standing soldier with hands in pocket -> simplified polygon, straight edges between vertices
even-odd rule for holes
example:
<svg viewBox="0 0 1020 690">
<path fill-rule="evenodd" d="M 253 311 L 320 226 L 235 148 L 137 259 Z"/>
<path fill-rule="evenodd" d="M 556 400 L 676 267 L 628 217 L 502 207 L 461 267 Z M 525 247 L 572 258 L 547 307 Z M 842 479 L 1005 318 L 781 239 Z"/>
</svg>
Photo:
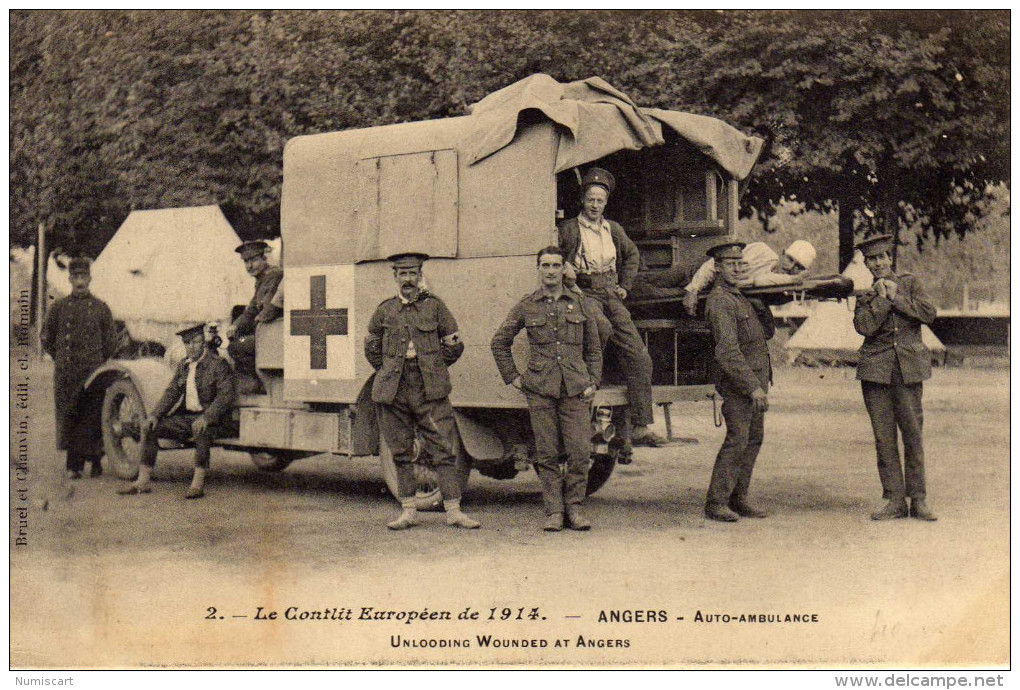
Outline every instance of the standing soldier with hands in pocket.
<svg viewBox="0 0 1020 690">
<path fill-rule="evenodd" d="M 491 348 L 503 380 L 526 394 L 536 446 L 536 470 L 542 484 L 546 531 L 562 531 L 565 513 L 568 527 L 575 530 L 588 530 L 591 526 L 579 510 L 587 494 L 587 478 L 591 449 L 590 403 L 601 378 L 602 353 L 595 319 L 586 314 L 582 296 L 563 287 L 564 252 L 555 245 L 538 252 L 537 259 L 540 288 L 522 299 L 512 310 L 492 339 Z M 528 365 L 523 375 L 518 371 L 511 353 L 512 342 L 522 329 L 527 330 L 530 353 Z M 566 456 L 565 473 L 560 461 L 561 447 Z"/>
</svg>

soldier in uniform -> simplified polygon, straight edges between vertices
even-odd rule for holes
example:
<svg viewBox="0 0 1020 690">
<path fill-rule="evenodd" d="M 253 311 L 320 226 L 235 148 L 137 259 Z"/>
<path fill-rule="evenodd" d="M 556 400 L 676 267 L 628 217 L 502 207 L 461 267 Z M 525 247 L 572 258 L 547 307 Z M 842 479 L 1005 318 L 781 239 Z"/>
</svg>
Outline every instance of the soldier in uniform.
<svg viewBox="0 0 1020 690">
<path fill-rule="evenodd" d="M 99 419 L 100 408 L 96 402 L 84 399 L 84 385 L 90 375 L 117 351 L 117 340 L 113 317 L 108 306 L 89 292 L 91 263 L 88 258 L 72 258 L 68 266 L 69 278 L 72 288 L 71 294 L 58 300 L 52 305 L 41 330 L 41 347 L 54 361 L 54 395 L 57 449 L 66 451 L 66 474 L 69 479 L 80 479 L 86 462 L 91 462 L 91 476 L 101 476 L 102 440 Z"/>
<path fill-rule="evenodd" d="M 923 415 L 922 402 L 923 381 L 931 377 L 931 353 L 921 340 L 921 325 L 934 322 L 937 310 L 928 299 L 918 278 L 910 273 L 894 273 L 892 266 L 892 235 L 880 235 L 866 240 L 857 246 L 874 278 L 872 289 L 857 298 L 854 317 L 855 330 L 866 338 L 859 351 L 857 373 L 876 442 L 878 469 L 886 505 L 871 516 L 874 521 L 910 517 L 933 522 L 937 516 L 927 507 L 922 434 Z M 905 463 L 901 464 L 897 438 L 897 428 L 902 437 Z M 907 496 L 911 499 L 908 511 Z"/>
<path fill-rule="evenodd" d="M 238 375 L 244 378 L 243 384 L 246 390 L 256 391 L 260 388 L 255 370 L 255 331 L 258 324 L 272 321 L 281 316 L 282 309 L 272 303 L 283 278 L 283 271 L 278 267 L 269 264 L 265 256 L 270 246 L 262 240 L 245 242 L 235 249 L 244 261 L 247 272 L 256 279 L 255 290 L 252 299 L 243 312 L 227 329 L 226 336 L 231 341 L 227 349 L 230 356 L 234 362 Z"/>
<path fill-rule="evenodd" d="M 235 379 L 229 364 L 217 354 L 219 336 L 207 343 L 203 325 L 199 324 L 178 331 L 187 351 L 187 357 L 180 362 L 171 381 L 151 414 L 144 422 L 142 432 L 142 456 L 137 481 L 117 491 L 123 495 L 151 493 L 151 476 L 158 452 L 158 438 L 165 438 L 183 442 L 193 441 L 195 445 L 193 479 L 185 495 L 188 500 L 204 497 L 204 484 L 209 465 L 212 439 L 237 436 L 237 429 L 232 417 L 232 408 L 236 400 Z"/>
<path fill-rule="evenodd" d="M 575 271 L 577 284 L 592 299 L 587 303 L 602 311 L 591 315 L 597 320 L 606 318 L 613 328 L 609 341 L 614 347 L 626 380 L 632 444 L 656 447 L 666 445 L 666 441 L 647 428 L 653 422 L 652 376 L 652 361 L 623 301 L 631 288 L 638 271 L 640 260 L 638 249 L 618 223 L 605 219 L 603 215 L 607 201 L 615 186 L 615 180 L 611 173 L 600 168 L 590 168 L 582 179 L 582 211 L 577 217 L 566 220 L 558 227 L 558 244 Z"/>
<path fill-rule="evenodd" d="M 370 320 L 365 345 L 365 356 L 376 370 L 372 391 L 382 436 L 392 452 L 397 474 L 399 499 L 403 510 L 398 518 L 387 525 L 392 530 L 402 530 L 418 525 L 415 496 L 414 443 L 416 429 L 422 438 L 437 474 L 448 526 L 474 529 L 481 525 L 460 511 L 461 489 L 456 470 L 456 431 L 452 408 L 448 397 L 452 389 L 448 369 L 463 354 L 464 346 L 459 338 L 456 320 L 442 300 L 422 289 L 422 264 L 429 256 L 419 253 L 403 253 L 390 256 L 399 294 L 381 303 Z"/>
<path fill-rule="evenodd" d="M 717 391 L 723 398 L 722 411 L 726 426 L 726 435 L 715 461 L 705 507 L 705 514 L 708 519 L 725 522 L 736 522 L 740 517 L 763 518 L 768 514 L 749 504 L 747 497 L 754 465 L 764 437 L 764 415 L 768 408 L 767 394 L 772 372 L 767 342 L 774 334 L 774 322 L 768 307 L 741 294 L 738 287 L 742 276 L 744 242 L 730 242 L 713 247 L 708 253 L 714 260 L 719 277 L 707 299 L 706 316 L 715 342 L 713 376 Z"/>
<path fill-rule="evenodd" d="M 594 320 L 586 314 L 583 297 L 563 285 L 564 263 L 563 251 L 554 245 L 543 249 L 537 255 L 540 288 L 522 299 L 511 311 L 492 339 L 491 348 L 503 380 L 526 394 L 536 446 L 536 469 L 542 484 L 546 531 L 562 531 L 565 511 L 569 528 L 587 531 L 591 526 L 579 510 L 586 496 L 587 478 L 591 450 L 590 401 L 600 381 L 602 361 L 598 330 Z M 523 377 L 517 369 L 510 351 L 517 334 L 526 327 L 531 356 Z M 561 447 L 566 457 L 565 473 L 560 460 Z"/>
</svg>

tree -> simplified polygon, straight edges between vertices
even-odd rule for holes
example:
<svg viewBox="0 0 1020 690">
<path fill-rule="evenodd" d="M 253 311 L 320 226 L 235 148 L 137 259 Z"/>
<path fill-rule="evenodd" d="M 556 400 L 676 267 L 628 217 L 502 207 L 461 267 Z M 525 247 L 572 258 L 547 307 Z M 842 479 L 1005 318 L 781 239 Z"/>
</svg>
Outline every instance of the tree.
<svg viewBox="0 0 1020 690">
<path fill-rule="evenodd" d="M 772 215 L 781 199 L 797 200 L 808 210 L 839 209 L 841 267 L 849 261 L 855 229 L 863 225 L 893 232 L 914 223 L 922 236 L 966 232 L 973 227 L 972 212 L 990 184 L 1009 181 L 1009 12 L 743 12 L 727 13 L 709 26 L 709 44 L 693 70 L 699 76 L 686 85 L 684 105 L 760 131 L 770 137 L 770 151 L 757 170 L 746 201 L 760 216 Z"/>
</svg>

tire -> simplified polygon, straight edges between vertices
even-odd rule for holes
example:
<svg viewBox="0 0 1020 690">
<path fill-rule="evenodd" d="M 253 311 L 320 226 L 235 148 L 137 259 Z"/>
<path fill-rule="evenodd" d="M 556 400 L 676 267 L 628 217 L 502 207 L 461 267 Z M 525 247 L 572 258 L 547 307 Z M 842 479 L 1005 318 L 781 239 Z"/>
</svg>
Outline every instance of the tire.
<svg viewBox="0 0 1020 690">
<path fill-rule="evenodd" d="M 586 494 L 590 496 L 596 492 L 604 485 L 611 475 L 616 465 L 616 458 L 615 454 L 600 454 L 592 454 L 593 463 L 589 470 Z"/>
<path fill-rule="evenodd" d="M 425 464 L 417 462 L 421 444 L 416 440 L 415 444 L 416 452 L 415 472 L 417 489 L 415 498 L 418 510 L 429 511 L 443 511 L 441 494 L 438 485 L 438 478 L 434 470 Z M 392 453 L 381 433 L 379 443 L 380 468 L 386 485 L 393 497 L 399 500 L 398 484 L 395 465 Z M 467 487 L 471 469 L 470 457 L 463 450 L 457 433 L 455 440 L 457 451 L 456 469 L 462 495 Z"/>
<path fill-rule="evenodd" d="M 103 402 L 101 418 L 104 449 L 109 464 L 116 477 L 130 481 L 137 478 L 142 454 L 142 443 L 124 431 L 123 423 L 129 421 L 139 424 L 145 419 L 146 413 L 142 399 L 137 389 L 130 379 L 122 378 L 113 382 L 106 390 Z"/>
<path fill-rule="evenodd" d="M 295 461 L 317 454 L 312 452 L 281 450 L 265 450 L 254 453 L 249 453 L 249 457 L 253 463 L 260 471 L 271 472 L 278 472 L 282 471 Z"/>
</svg>

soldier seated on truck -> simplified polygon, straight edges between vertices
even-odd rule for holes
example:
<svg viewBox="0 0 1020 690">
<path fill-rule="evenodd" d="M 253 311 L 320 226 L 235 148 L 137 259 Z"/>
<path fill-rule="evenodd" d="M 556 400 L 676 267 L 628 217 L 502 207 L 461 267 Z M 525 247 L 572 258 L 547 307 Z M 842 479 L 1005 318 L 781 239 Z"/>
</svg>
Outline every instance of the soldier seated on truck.
<svg viewBox="0 0 1020 690">
<path fill-rule="evenodd" d="M 256 279 L 255 291 L 251 301 L 240 316 L 228 327 L 226 334 L 230 342 L 227 350 L 234 363 L 241 385 L 242 393 L 258 393 L 262 388 L 255 371 L 255 331 L 258 324 L 272 321 L 282 316 L 282 307 L 274 304 L 273 299 L 282 281 L 283 271 L 278 267 L 270 265 L 265 256 L 270 247 L 266 242 L 258 240 L 246 242 L 235 249 L 244 261 L 247 272 Z"/>
<path fill-rule="evenodd" d="M 227 362 L 218 356 L 217 352 L 220 342 L 218 335 L 206 342 L 204 325 L 200 324 L 183 329 L 178 332 L 187 350 L 187 357 L 179 363 L 174 375 L 157 405 L 142 425 L 142 456 L 137 481 L 117 491 L 123 495 L 151 493 L 151 476 L 158 451 L 158 438 L 165 438 L 183 442 L 193 441 L 195 446 L 193 479 L 184 498 L 195 499 L 204 497 L 204 485 L 210 458 L 211 443 L 214 438 L 237 436 L 237 431 L 232 416 L 232 407 L 236 399 L 235 375 Z"/>
</svg>

